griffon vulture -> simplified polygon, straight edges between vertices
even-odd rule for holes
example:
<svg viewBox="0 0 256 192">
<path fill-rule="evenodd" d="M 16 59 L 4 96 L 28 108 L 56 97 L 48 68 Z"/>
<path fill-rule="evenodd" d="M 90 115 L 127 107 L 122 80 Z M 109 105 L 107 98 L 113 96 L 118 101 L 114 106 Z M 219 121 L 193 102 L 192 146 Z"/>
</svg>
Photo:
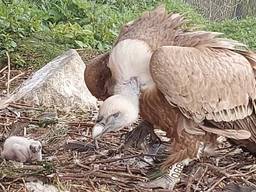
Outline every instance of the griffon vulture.
<svg viewBox="0 0 256 192">
<path fill-rule="evenodd" d="M 256 54 L 252 52 L 244 50 L 244 45 L 232 40 L 219 38 L 220 33 L 201 31 L 190 31 L 183 29 L 184 19 L 181 15 L 172 13 L 168 14 L 162 5 L 154 10 L 146 13 L 136 20 L 123 27 L 111 52 L 100 56 L 93 60 L 87 67 L 85 73 L 85 81 L 88 87 L 97 98 L 106 99 L 100 107 L 98 119 L 93 129 L 93 138 L 98 138 L 105 133 L 118 130 L 136 121 L 139 115 L 152 126 L 157 126 L 166 131 L 168 137 L 173 139 L 170 154 L 161 167 L 167 168 L 184 160 L 196 158 L 201 145 L 213 145 L 218 135 L 224 136 L 245 147 L 252 152 L 256 152 L 256 116 L 255 112 L 256 86 L 255 76 Z"/>
</svg>

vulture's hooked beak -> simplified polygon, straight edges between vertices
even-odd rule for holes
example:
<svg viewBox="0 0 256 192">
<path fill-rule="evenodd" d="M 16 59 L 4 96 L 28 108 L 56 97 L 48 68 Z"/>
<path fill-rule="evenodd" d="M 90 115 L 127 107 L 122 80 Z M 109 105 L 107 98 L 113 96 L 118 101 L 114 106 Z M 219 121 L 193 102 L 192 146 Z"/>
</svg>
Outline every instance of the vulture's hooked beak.
<svg viewBox="0 0 256 192">
<path fill-rule="evenodd" d="M 120 116 L 120 112 L 113 114 L 107 117 L 108 118 L 103 118 L 102 116 L 98 117 L 98 119 L 96 123 L 93 128 L 92 132 L 92 136 L 94 140 L 99 138 L 106 133 L 112 131 L 118 130 L 120 128 L 119 121 Z"/>
<path fill-rule="evenodd" d="M 100 108 L 99 112 L 98 117 L 92 131 L 92 137 L 94 140 L 99 138 L 106 133 L 113 131 L 117 131 L 131 124 L 137 120 L 138 116 L 139 107 L 132 102 L 131 102 L 129 97 L 120 95 L 117 94 L 110 97 L 104 101 Z"/>
<path fill-rule="evenodd" d="M 100 137 L 106 132 L 106 128 L 102 125 L 100 124 L 95 124 L 95 126 L 93 128 L 92 132 L 92 136 L 94 140 L 99 138 Z"/>
</svg>

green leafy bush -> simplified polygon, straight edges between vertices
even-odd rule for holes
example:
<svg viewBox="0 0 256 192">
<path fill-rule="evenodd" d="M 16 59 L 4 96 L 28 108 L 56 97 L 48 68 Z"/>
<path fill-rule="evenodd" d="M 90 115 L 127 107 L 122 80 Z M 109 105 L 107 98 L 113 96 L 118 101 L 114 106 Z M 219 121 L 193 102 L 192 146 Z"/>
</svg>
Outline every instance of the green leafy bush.
<svg viewBox="0 0 256 192">
<path fill-rule="evenodd" d="M 0 40 L 1 44 L 0 45 L 1 51 L 6 50 L 11 51 L 15 49 L 17 45 L 16 40 L 16 39 L 21 38 L 32 35 L 35 32 L 41 30 L 42 19 L 44 15 L 45 14 L 41 11 L 37 9 L 32 5 L 26 2 L 21 3 L 17 0 L 18 1 L 14 1 L 10 4 L 0 2 L 0 36 Z"/>
<path fill-rule="evenodd" d="M 159 0 L 8 0 L 2 1 L 0 3 L 0 57 L 6 51 L 10 52 L 14 64 L 19 67 L 44 64 L 47 61 L 69 48 L 83 48 L 96 49 L 100 51 L 109 49 L 118 34 L 121 25 L 135 18 L 145 11 L 152 9 L 160 4 Z M 227 37 L 236 39 L 248 44 L 254 48 L 256 47 L 255 32 L 254 26 L 256 21 L 255 17 L 240 21 L 227 21 L 215 23 L 215 22 L 210 23 L 206 20 L 192 8 L 178 0 L 163 0 L 162 3 L 164 3 L 169 11 L 183 13 L 190 22 L 206 29 L 224 32 Z"/>
<path fill-rule="evenodd" d="M 247 45 L 251 48 L 256 50 L 256 18 L 251 18 L 248 18 L 240 20 L 228 20 L 220 22 L 213 22 L 209 23 L 206 25 L 208 30 L 210 30 L 224 33 L 225 37 L 232 38 L 232 39 L 240 41 Z"/>
</svg>

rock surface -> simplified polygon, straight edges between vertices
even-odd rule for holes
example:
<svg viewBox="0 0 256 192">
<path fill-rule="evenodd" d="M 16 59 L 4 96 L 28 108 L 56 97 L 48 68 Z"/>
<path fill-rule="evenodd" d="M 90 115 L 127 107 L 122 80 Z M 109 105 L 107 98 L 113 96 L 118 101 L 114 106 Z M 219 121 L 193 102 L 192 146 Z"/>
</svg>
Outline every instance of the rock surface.
<svg viewBox="0 0 256 192">
<path fill-rule="evenodd" d="M 51 107 L 53 106 L 63 111 L 66 111 L 80 109 L 84 111 L 96 108 L 96 103 L 97 99 L 92 95 L 86 86 L 84 82 L 84 71 L 86 66 L 76 50 L 72 49 L 57 57 L 47 64 L 42 68 L 34 73 L 31 77 L 21 84 L 8 99 L 0 101 L 0 108 L 4 108 L 11 102 L 22 100 L 29 104 L 33 104 L 47 107 Z"/>
</svg>

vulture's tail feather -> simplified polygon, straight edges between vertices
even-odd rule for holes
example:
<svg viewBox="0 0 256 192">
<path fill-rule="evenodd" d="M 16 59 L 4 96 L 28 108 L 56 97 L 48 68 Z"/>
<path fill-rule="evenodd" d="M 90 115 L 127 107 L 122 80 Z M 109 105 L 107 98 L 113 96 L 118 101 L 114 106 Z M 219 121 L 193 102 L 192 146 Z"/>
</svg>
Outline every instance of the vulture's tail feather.
<svg viewBox="0 0 256 192">
<path fill-rule="evenodd" d="M 245 150 L 251 152 L 251 153 L 256 155 L 256 115 L 255 108 L 253 112 L 253 113 L 249 116 L 243 119 L 233 121 L 229 122 L 217 122 L 211 121 L 209 122 L 218 128 L 223 129 L 248 130 L 251 134 L 251 136 L 249 139 L 243 140 L 238 140 L 230 139 L 229 141 L 233 144 L 238 145 Z"/>
</svg>

